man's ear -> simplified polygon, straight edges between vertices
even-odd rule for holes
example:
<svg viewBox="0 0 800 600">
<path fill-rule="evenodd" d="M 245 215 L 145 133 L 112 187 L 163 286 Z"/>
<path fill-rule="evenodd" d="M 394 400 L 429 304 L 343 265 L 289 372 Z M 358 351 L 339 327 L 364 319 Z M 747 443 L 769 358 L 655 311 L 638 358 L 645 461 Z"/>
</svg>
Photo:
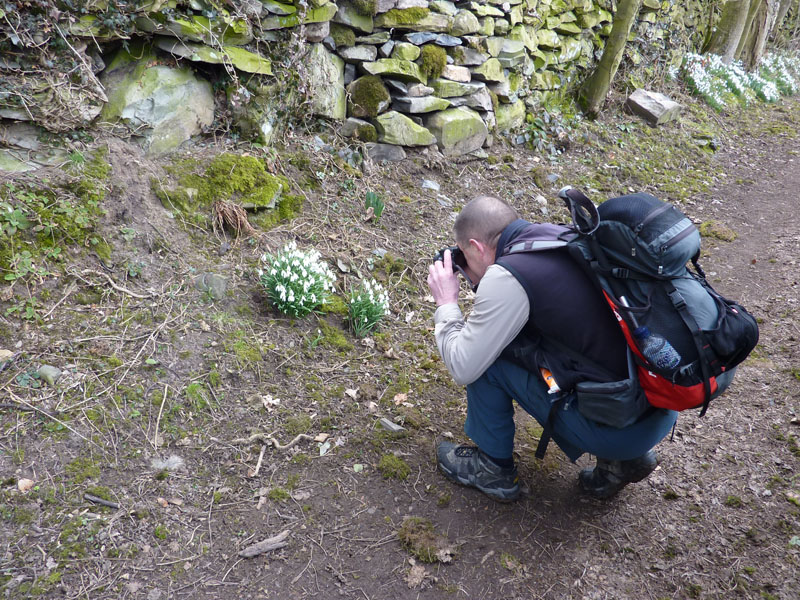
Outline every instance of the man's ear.
<svg viewBox="0 0 800 600">
<path fill-rule="evenodd" d="M 472 246 L 480 255 L 484 255 L 484 254 L 488 248 L 487 244 L 476 239 L 472 238 L 469 241 L 470 246 Z"/>
</svg>

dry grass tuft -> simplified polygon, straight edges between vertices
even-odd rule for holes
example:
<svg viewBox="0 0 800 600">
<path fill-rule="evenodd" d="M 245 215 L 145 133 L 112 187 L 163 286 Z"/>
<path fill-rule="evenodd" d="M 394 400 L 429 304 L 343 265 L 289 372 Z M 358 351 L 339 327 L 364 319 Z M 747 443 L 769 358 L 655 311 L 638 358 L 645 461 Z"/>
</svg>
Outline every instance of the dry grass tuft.
<svg viewBox="0 0 800 600">
<path fill-rule="evenodd" d="M 227 228 L 235 232 L 236 239 L 243 233 L 249 236 L 253 235 L 257 232 L 248 221 L 245 209 L 234 203 L 222 200 L 217 200 L 212 206 L 212 221 L 214 233 L 218 235 Z"/>
</svg>

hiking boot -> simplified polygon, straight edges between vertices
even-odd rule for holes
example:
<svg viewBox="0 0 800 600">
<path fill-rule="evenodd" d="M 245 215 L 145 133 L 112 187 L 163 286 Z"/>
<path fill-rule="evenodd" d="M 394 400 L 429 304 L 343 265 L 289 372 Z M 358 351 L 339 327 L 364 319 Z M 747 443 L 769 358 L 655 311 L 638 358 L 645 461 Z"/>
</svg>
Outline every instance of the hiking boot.
<svg viewBox="0 0 800 600">
<path fill-rule="evenodd" d="M 579 474 L 579 484 L 583 491 L 592 496 L 599 499 L 606 499 L 616 494 L 629 483 L 639 482 L 647 477 L 658 465 L 658 459 L 655 451 L 651 450 L 644 455 L 635 459 L 623 461 L 613 461 L 597 458 L 596 467 L 583 469 Z"/>
<path fill-rule="evenodd" d="M 512 502 L 520 496 L 520 489 L 516 466 L 505 468 L 499 466 L 477 447 L 471 446 L 457 445 L 451 442 L 439 442 L 437 449 L 437 460 L 439 468 L 448 479 L 463 485 L 476 488 L 495 500 L 502 502 Z"/>
</svg>

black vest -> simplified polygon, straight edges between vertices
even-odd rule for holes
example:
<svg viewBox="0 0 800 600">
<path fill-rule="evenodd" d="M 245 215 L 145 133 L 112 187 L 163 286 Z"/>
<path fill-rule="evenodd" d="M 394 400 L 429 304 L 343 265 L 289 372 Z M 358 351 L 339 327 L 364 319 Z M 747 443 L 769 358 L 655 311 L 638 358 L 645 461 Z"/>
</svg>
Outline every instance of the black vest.
<svg viewBox="0 0 800 600">
<path fill-rule="evenodd" d="M 567 231 L 566 227 L 549 224 L 532 224 L 523 220 L 516 220 L 503 230 L 497 246 L 496 263 L 509 271 L 520 283 L 527 293 L 530 305 L 529 318 L 521 333 L 504 351 L 502 357 L 509 359 L 534 372 L 538 372 L 539 367 L 548 367 L 561 389 L 568 392 L 579 381 L 614 381 L 627 378 L 626 342 L 613 314 L 599 290 L 564 248 L 543 251 L 506 254 L 512 245 L 527 241 L 557 239 L 558 235 Z"/>
</svg>

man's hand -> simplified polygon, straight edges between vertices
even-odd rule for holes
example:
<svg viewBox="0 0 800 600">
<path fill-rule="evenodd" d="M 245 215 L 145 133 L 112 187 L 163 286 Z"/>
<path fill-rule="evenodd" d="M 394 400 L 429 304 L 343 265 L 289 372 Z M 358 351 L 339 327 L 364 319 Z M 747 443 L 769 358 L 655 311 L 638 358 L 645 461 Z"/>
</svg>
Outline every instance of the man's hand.
<svg viewBox="0 0 800 600">
<path fill-rule="evenodd" d="M 450 303 L 457 303 L 460 286 L 457 276 L 453 271 L 451 254 L 450 250 L 445 250 L 443 261 L 435 261 L 429 268 L 429 274 L 427 280 L 431 293 L 437 306 L 441 306 Z"/>
</svg>

